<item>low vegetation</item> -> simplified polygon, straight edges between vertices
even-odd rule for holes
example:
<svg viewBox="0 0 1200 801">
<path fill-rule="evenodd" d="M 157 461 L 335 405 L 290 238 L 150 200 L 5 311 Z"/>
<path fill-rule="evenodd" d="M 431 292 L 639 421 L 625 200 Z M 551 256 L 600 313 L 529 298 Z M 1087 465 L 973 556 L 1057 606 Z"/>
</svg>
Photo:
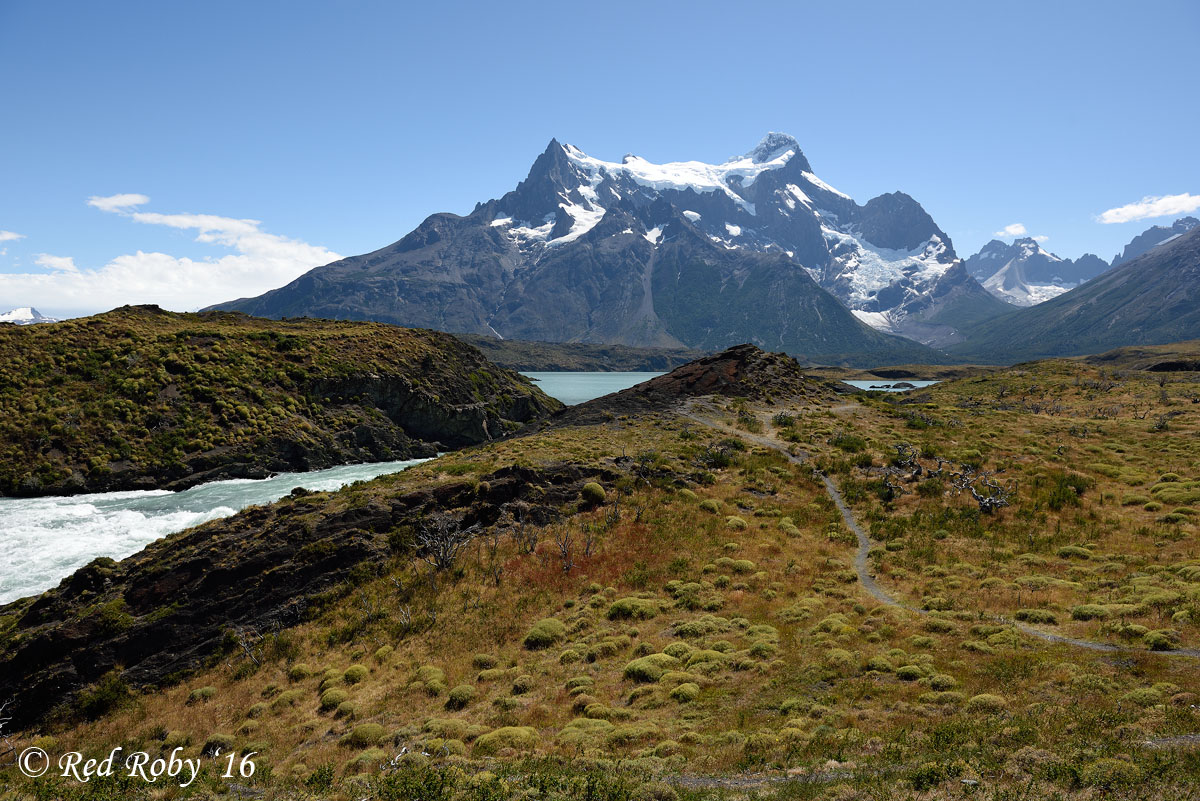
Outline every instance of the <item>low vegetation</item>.
<svg viewBox="0 0 1200 801">
<path fill-rule="evenodd" d="M 315 469 L 350 462 L 375 461 L 433 455 L 440 448 L 474 444 L 511 431 L 559 406 L 520 376 L 490 364 L 476 350 L 443 333 L 368 323 L 303 320 L 276 322 L 230 313 L 175 314 L 152 307 L 124 307 L 105 314 L 41 326 L 0 326 L 0 495 L 32 495 L 159 487 L 176 489 L 216 478 L 263 477 L 275 471 Z"/>
<path fill-rule="evenodd" d="M 1200 479 L 1195 376 L 1114 375 L 1078 362 L 1051 362 L 973 376 L 906 395 L 771 392 L 750 400 L 721 396 L 688 401 L 679 410 L 635 414 L 589 409 L 602 423 L 560 426 L 442 457 L 399 475 L 300 500 L 332 512 L 459 493 L 465 482 L 479 498 L 495 497 L 501 480 L 525 480 L 531 494 L 554 502 L 508 505 L 484 526 L 484 503 L 456 508 L 455 526 L 428 529 L 472 535 L 439 559 L 404 529 L 376 533 L 394 547 L 313 600 L 298 625 L 230 641 L 206 663 L 152 689 L 94 687 L 112 698 L 94 711 L 77 710 L 19 733 L 16 746 L 52 737 L 55 748 L 101 755 L 112 742 L 161 754 L 177 743 L 198 754 L 216 737 L 238 752 L 257 751 L 261 771 L 241 784 L 264 797 L 353 799 L 983 798 L 1185 798 L 1200 792 L 1200 760 L 1188 739 L 1200 731 L 1199 661 L 1178 652 L 1199 645 L 1200 566 L 1190 485 Z M 813 467 L 832 477 L 870 536 L 868 568 L 897 606 L 867 591 L 856 568 L 858 543 Z M 35 783 L 4 767 L 0 775 L 28 799 L 67 784 Z M 0 608 L 0 636 L 12 643 L 28 606 Z M 1033 630 L 1122 647 L 1111 653 L 1038 638 Z M 183 797 L 178 789 L 126 786 L 109 797 Z M 193 794 L 230 793 L 211 761 Z M 981 503 L 976 494 L 996 498 L 987 481 L 1005 490 L 1004 503 Z M 1166 432 L 1154 426 L 1158 411 L 1173 412 Z"/>
</svg>

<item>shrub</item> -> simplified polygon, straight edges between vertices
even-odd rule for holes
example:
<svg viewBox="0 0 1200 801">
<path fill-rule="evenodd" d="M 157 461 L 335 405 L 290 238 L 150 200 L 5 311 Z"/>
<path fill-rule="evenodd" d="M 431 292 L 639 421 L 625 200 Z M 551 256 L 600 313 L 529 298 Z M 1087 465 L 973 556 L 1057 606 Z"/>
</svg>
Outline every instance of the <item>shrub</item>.
<svg viewBox="0 0 1200 801">
<path fill-rule="evenodd" d="M 560 664 L 572 664 L 583 660 L 584 656 L 581 652 L 575 649 L 568 649 L 561 652 L 559 659 Z"/>
<path fill-rule="evenodd" d="M 349 733 L 342 738 L 341 743 L 352 747 L 361 748 L 375 745 L 382 741 L 387 732 L 382 725 L 375 723 L 365 723 L 354 727 Z"/>
<path fill-rule="evenodd" d="M 172 749 L 178 747 L 186 747 L 191 745 L 192 740 L 191 736 L 184 732 L 177 730 L 171 730 L 166 735 L 162 742 L 162 747 L 166 749 Z"/>
<path fill-rule="evenodd" d="M 726 518 L 726 527 L 735 530 L 745 530 L 747 527 L 747 523 L 743 518 L 736 516 L 730 516 Z"/>
<path fill-rule="evenodd" d="M 706 663 L 724 664 L 727 660 L 726 655 L 720 651 L 713 649 L 705 649 L 691 652 L 688 656 L 686 662 L 686 667 L 689 668 Z"/>
<path fill-rule="evenodd" d="M 348 694 L 343 690 L 339 688 L 330 688 L 321 694 L 320 703 L 320 709 L 323 711 L 328 711 L 336 708 L 348 699 Z"/>
<path fill-rule="evenodd" d="M 528 675 L 519 675 L 514 681 L 512 687 L 512 695 L 518 695 L 524 694 L 535 688 L 534 679 Z"/>
<path fill-rule="evenodd" d="M 301 681 L 308 678 L 312 675 L 312 671 L 308 665 L 304 663 L 298 663 L 291 666 L 288 671 L 288 676 L 289 680 L 294 682 Z"/>
<path fill-rule="evenodd" d="M 606 492 L 600 484 L 595 482 L 587 482 L 583 487 L 581 491 L 581 497 L 585 504 L 592 506 L 603 504 L 606 500 Z"/>
<path fill-rule="evenodd" d="M 693 650 L 690 646 L 682 642 L 673 642 L 664 648 L 663 652 L 677 659 L 685 659 Z"/>
<path fill-rule="evenodd" d="M 473 700 L 475 692 L 473 686 L 465 685 L 459 685 L 450 690 L 445 706 L 449 709 L 456 710 L 463 709 Z"/>
<path fill-rule="evenodd" d="M 381 663 L 385 662 L 394 650 L 392 646 L 388 645 L 384 645 L 377 649 L 374 654 L 374 657 L 377 662 Z"/>
<path fill-rule="evenodd" d="M 369 669 L 360 664 L 355 664 L 346 669 L 342 678 L 348 684 L 357 684 L 366 678 L 369 674 Z"/>
<path fill-rule="evenodd" d="M 433 718 L 424 723 L 423 730 L 444 739 L 466 739 L 468 735 L 468 722 L 459 719 L 449 718 L 444 719 Z"/>
<path fill-rule="evenodd" d="M 929 678 L 928 683 L 931 689 L 939 691 L 944 691 L 953 689 L 958 686 L 958 682 L 954 677 L 947 674 L 935 674 Z"/>
<path fill-rule="evenodd" d="M 657 725 L 647 722 L 639 722 L 616 727 L 607 737 L 607 743 L 612 746 L 623 746 L 655 738 L 659 733 Z"/>
<path fill-rule="evenodd" d="M 1052 625 L 1057 623 L 1057 618 L 1053 613 L 1047 610 L 1035 609 L 1021 609 L 1016 612 L 1014 616 L 1017 620 L 1035 624 L 1048 624 Z"/>
<path fill-rule="evenodd" d="M 626 679 L 630 679 L 636 682 L 644 682 L 648 683 L 657 682 L 667 670 L 674 668 L 679 664 L 677 659 L 665 653 L 658 653 L 639 658 L 628 663 L 624 669 L 623 674 Z"/>
<path fill-rule="evenodd" d="M 694 639 L 728 631 L 732 628 L 730 621 L 724 617 L 705 615 L 699 619 L 676 625 L 675 630 L 676 636 L 687 639 Z"/>
<path fill-rule="evenodd" d="M 335 711 L 335 717 L 342 718 L 353 718 L 356 716 L 358 707 L 353 701 L 345 701 L 338 705 Z"/>
<path fill-rule="evenodd" d="M 1140 772 L 1136 765 L 1123 760 L 1108 758 L 1102 758 L 1087 765 L 1081 772 L 1080 779 L 1082 784 L 1112 790 L 1136 785 L 1140 779 Z"/>
<path fill-rule="evenodd" d="M 749 560 L 734 560 L 730 567 L 736 574 L 746 574 L 754 572 L 756 566 L 755 563 Z"/>
<path fill-rule="evenodd" d="M 499 728 L 478 738 L 475 744 L 475 750 L 482 755 L 495 754 L 503 750 L 508 749 L 519 751 L 531 751 L 538 745 L 540 738 L 536 730 L 531 727 L 510 727 Z"/>
<path fill-rule="evenodd" d="M 921 694 L 918 698 L 918 702 L 942 706 L 956 705 L 962 702 L 964 697 L 962 693 L 955 691 L 940 691 Z"/>
<path fill-rule="evenodd" d="M 128 686 L 121 676 L 119 671 L 114 669 L 105 674 L 96 684 L 80 693 L 77 702 L 78 709 L 87 719 L 92 720 L 100 717 L 112 710 L 122 706 L 130 697 Z"/>
<path fill-rule="evenodd" d="M 387 754 L 383 749 L 375 747 L 366 749 L 348 762 L 347 773 L 352 773 L 356 769 L 379 769 L 387 759 Z"/>
<path fill-rule="evenodd" d="M 1146 707 L 1155 705 L 1161 701 L 1161 696 L 1159 692 L 1152 688 L 1139 688 L 1125 694 L 1122 698 L 1123 701 L 1127 701 L 1139 706 Z"/>
<path fill-rule="evenodd" d="M 566 637 L 567 630 L 563 622 L 555 618 L 548 618 L 537 621 L 525 637 L 523 642 L 525 649 L 534 650 L 546 648 Z"/>
<path fill-rule="evenodd" d="M 418 669 L 416 675 L 416 680 L 428 684 L 432 682 L 439 682 L 444 683 L 445 679 L 445 674 L 443 670 L 435 666 L 429 665 L 425 665 Z"/>
<path fill-rule="evenodd" d="M 232 751 L 236 741 L 232 735 L 214 733 L 209 736 L 205 742 L 201 750 L 202 754 L 206 756 L 213 757 L 220 753 Z"/>
<path fill-rule="evenodd" d="M 1007 709 L 1007 701 L 1001 696 L 993 694 L 980 694 L 972 697 L 967 701 L 966 710 L 969 712 L 992 714 L 1002 712 Z"/>
<path fill-rule="evenodd" d="M 1161 629 L 1148 632 L 1144 635 L 1143 640 L 1150 650 L 1159 651 L 1165 651 L 1174 649 L 1179 638 L 1178 633 L 1171 630 Z"/>
<path fill-rule="evenodd" d="M 680 702 L 685 703 L 693 701 L 699 696 L 700 688 L 698 684 L 691 682 L 685 682 L 674 688 L 670 693 L 671 698 Z"/>
<path fill-rule="evenodd" d="M 560 744 L 571 746 L 577 746 L 594 745 L 611 732 L 614 727 L 609 721 L 597 718 L 576 718 L 563 727 L 557 738 Z"/>
<path fill-rule="evenodd" d="M 488 654 L 476 654 L 472 660 L 472 664 L 476 669 L 483 670 L 495 668 L 498 664 L 498 660 L 495 656 Z"/>
<path fill-rule="evenodd" d="M 273 709 L 282 709 L 286 707 L 294 706 L 307 695 L 302 689 L 293 689 L 281 693 L 272 700 L 271 705 Z"/>
<path fill-rule="evenodd" d="M 582 691 L 592 688 L 595 683 L 593 678 L 589 676 L 577 676 L 570 679 L 565 683 L 565 687 L 569 694 L 575 695 Z"/>
<path fill-rule="evenodd" d="M 896 670 L 895 675 L 903 681 L 915 681 L 923 677 L 923 672 L 920 667 L 913 665 L 904 665 Z"/>
<path fill-rule="evenodd" d="M 717 500 L 709 498 L 704 500 L 699 504 L 699 508 L 707 512 L 714 514 L 720 513 L 721 508 L 720 504 Z"/>
<path fill-rule="evenodd" d="M 894 666 L 886 657 L 880 656 L 874 656 L 869 659 L 864 669 L 869 672 L 890 673 L 894 671 Z"/>
<path fill-rule="evenodd" d="M 206 686 L 191 691 L 188 696 L 187 701 L 189 705 L 205 702 L 212 698 L 216 695 L 216 688 L 211 686 Z"/>
<path fill-rule="evenodd" d="M 611 620 L 626 619 L 648 619 L 656 616 L 660 610 L 660 604 L 657 600 L 631 597 L 626 597 L 617 600 L 610 606 L 606 616 Z"/>
<path fill-rule="evenodd" d="M 1073 607 L 1070 612 L 1072 619 L 1082 621 L 1106 619 L 1109 615 L 1109 611 L 1104 607 L 1096 604 L 1084 604 Z"/>
</svg>

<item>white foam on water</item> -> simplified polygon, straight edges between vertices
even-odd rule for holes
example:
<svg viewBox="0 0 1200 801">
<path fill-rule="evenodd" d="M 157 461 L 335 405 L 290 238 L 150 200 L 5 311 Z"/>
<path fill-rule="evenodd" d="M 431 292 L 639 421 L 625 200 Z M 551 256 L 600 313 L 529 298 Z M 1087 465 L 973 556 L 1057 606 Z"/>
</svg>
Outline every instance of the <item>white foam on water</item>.
<svg viewBox="0 0 1200 801">
<path fill-rule="evenodd" d="M 412 460 L 350 465 L 305 473 L 284 473 L 263 480 L 239 479 L 211 482 L 177 493 L 166 491 L 133 491 L 24 499 L 0 498 L 0 604 L 45 590 L 98 556 L 120 559 L 133 554 L 163 536 L 235 513 L 248 506 L 273 502 L 299 487 L 315 491 L 332 491 L 351 483 L 401 471 L 425 460 Z"/>
</svg>

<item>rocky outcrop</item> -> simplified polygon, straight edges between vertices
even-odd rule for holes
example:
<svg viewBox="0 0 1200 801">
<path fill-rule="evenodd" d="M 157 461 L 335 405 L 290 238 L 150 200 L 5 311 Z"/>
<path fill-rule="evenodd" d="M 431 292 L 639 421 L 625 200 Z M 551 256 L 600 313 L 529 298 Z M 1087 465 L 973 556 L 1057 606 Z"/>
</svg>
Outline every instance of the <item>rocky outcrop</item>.
<svg viewBox="0 0 1200 801">
<path fill-rule="evenodd" d="M 453 530 L 512 524 L 514 517 L 539 524 L 554 521 L 576 500 L 586 481 L 611 482 L 618 474 L 602 469 L 563 464 L 542 468 L 506 467 L 483 477 L 483 482 L 428 483 L 395 488 L 382 480 L 372 484 L 365 500 L 351 501 L 350 493 L 308 493 L 300 489 L 274 505 L 259 507 L 165 538 L 121 562 L 98 558 L 43 595 L 0 606 L 0 698 L 14 699 L 8 710 L 17 728 L 32 726 L 52 712 L 68 717 L 87 707 L 88 687 L 99 682 L 135 689 L 156 687 L 188 673 L 246 640 L 296 624 L 350 587 L 347 582 L 375 573 L 391 556 L 416 553 L 414 533 L 432 517 L 448 521 Z"/>
<path fill-rule="evenodd" d="M 795 359 L 785 354 L 766 352 L 753 345 L 742 344 L 688 363 L 668 373 L 624 390 L 575 406 L 567 407 L 541 423 L 542 427 L 597 424 L 624 415 L 659 412 L 677 408 L 689 399 L 712 395 L 753 399 L 771 398 L 834 397 L 838 392 L 834 383 L 808 375 Z"/>
<path fill-rule="evenodd" d="M 561 406 L 520 375 L 490 363 L 478 350 L 446 334 L 371 323 L 310 320 L 275 322 L 226 313 L 176 314 L 149 307 L 124 307 L 104 315 L 45 326 L 0 327 L 0 439 L 12 445 L 0 457 L 0 495 L 29 496 L 160 488 L 175 490 L 218 479 L 266 477 L 277 472 L 321 469 L 341 464 L 423 457 L 504 436 Z"/>
</svg>

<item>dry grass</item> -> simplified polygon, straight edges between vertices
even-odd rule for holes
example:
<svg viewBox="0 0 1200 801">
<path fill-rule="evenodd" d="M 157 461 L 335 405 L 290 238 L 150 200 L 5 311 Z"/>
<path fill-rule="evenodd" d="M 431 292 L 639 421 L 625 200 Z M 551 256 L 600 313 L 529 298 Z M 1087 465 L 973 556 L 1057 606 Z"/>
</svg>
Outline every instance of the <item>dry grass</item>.
<svg viewBox="0 0 1200 801">
<path fill-rule="evenodd" d="M 806 448 L 839 479 L 881 545 L 873 559 L 890 593 L 946 610 L 924 616 L 881 605 L 861 590 L 853 572 L 854 540 L 810 471 L 753 444 L 736 450 L 723 435 L 670 416 L 555 431 L 461 452 L 349 491 L 381 494 L 482 473 L 503 465 L 571 462 L 624 470 L 626 477 L 606 487 L 607 503 L 538 530 L 536 547 L 506 535 L 494 557 L 482 538 L 432 590 L 424 563 L 399 559 L 314 619 L 264 644 L 257 669 L 237 655 L 101 720 L 54 733 L 57 748 L 150 747 L 186 740 L 195 751 L 215 734 L 230 734 L 239 750 L 259 750 L 274 777 L 262 786 L 284 795 L 331 766 L 334 797 L 391 797 L 377 764 L 407 748 L 424 777 L 455 769 L 455 792 L 480 793 L 479 771 L 511 772 L 514 795 L 539 771 L 616 774 L 613 759 L 641 775 L 729 775 L 747 770 L 817 776 L 816 784 L 759 787 L 782 797 L 956 798 L 969 779 L 997 797 L 1099 797 L 1110 790 L 1150 798 L 1195 793 L 1200 769 L 1195 757 L 1144 748 L 1147 739 L 1199 732 L 1196 661 L 1136 650 L 1118 657 L 1043 643 L 980 617 L 1037 608 L 1055 614 L 1054 631 L 1122 641 L 1113 621 L 1175 630 L 1183 643 L 1197 643 L 1196 622 L 1177 619 L 1196 604 L 1200 580 L 1192 519 L 1164 524 L 1160 511 L 1122 503 L 1122 492 L 1153 494 L 1163 472 L 1198 477 L 1197 417 L 1189 403 L 1165 433 L 1149 431 L 1152 420 L 1094 419 L 1096 405 L 1131 401 L 1157 386 L 1136 375 L 1100 395 L 1087 386 L 1095 368 L 1055 363 L 940 385 L 918 396 L 810 408 L 725 406 L 727 421 Z M 854 463 L 883 465 L 899 440 L 1002 468 L 1021 483 L 1015 504 L 992 517 L 975 514 L 969 498 L 911 492 L 885 504 L 872 491 L 873 474 Z M 1045 480 L 1061 472 L 1085 474 L 1091 484 L 1072 502 L 1050 509 Z M 1053 415 L 1004 406 L 1029 383 L 1057 406 Z M 1072 607 L 1131 602 L 1106 620 L 1071 620 Z M 719 782 L 680 793 L 745 795 Z M 527 648 L 526 635 L 546 618 L 550 636 Z M 574 559 L 565 572 L 559 542 L 571 534 Z M 559 760 L 555 769 L 521 762 L 529 754 Z M 1168 396 L 1183 399 L 1196 385 L 1172 384 Z M 1118 477 L 1087 468 L 1090 462 L 1115 464 Z M 195 689 L 213 687 L 211 698 L 187 701 Z M 588 530 L 594 532 L 593 553 L 583 553 Z"/>
</svg>

